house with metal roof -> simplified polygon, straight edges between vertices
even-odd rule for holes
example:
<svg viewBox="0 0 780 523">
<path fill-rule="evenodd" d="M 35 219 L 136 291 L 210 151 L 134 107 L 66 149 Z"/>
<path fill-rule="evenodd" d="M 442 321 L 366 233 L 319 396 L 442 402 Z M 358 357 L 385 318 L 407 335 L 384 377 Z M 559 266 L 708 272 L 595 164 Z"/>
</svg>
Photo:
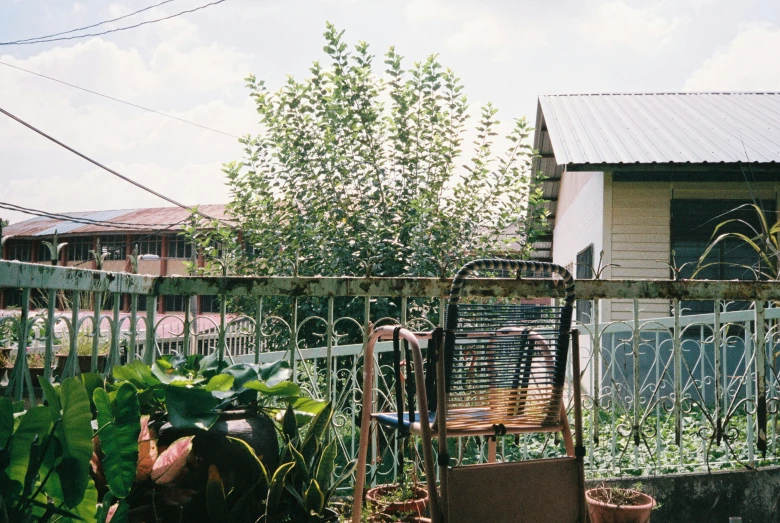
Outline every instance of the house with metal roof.
<svg viewBox="0 0 780 523">
<path fill-rule="evenodd" d="M 534 146 L 540 155 L 534 161 L 534 171 L 543 173 L 544 204 L 550 215 L 550 231 L 535 244 L 535 257 L 572 267 L 580 278 L 592 278 L 599 265 L 604 269 L 599 276 L 606 279 L 669 279 L 675 266 L 680 277 L 690 277 L 717 224 L 734 215 L 752 224 L 758 213 L 741 205 L 757 203 L 775 220 L 780 186 L 780 92 L 710 92 L 706 93 L 666 93 L 551 95 L 539 96 Z M 752 254 L 744 245 L 726 244 L 708 260 L 750 264 Z M 614 300 L 602 303 L 601 318 L 605 321 L 632 320 L 631 303 Z M 715 279 L 752 278 L 751 274 L 725 263 L 716 264 L 696 277 Z M 669 315 L 669 301 L 641 303 L 641 315 L 647 318 Z"/>
</svg>

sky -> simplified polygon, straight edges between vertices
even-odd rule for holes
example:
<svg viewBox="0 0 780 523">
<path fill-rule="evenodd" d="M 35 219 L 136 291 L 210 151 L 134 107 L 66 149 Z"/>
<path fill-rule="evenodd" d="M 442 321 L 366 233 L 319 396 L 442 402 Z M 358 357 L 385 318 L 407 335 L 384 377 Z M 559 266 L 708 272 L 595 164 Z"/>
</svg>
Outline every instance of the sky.
<svg viewBox="0 0 780 523">
<path fill-rule="evenodd" d="M 434 53 L 461 78 L 473 110 L 490 100 L 499 110 L 498 116 L 504 123 L 526 115 L 533 122 L 539 94 L 568 93 L 702 91 L 780 91 L 780 0 L 605 0 L 227 0 L 217 5 L 162 22 L 101 36 L 31 45 L 0 45 L 0 61 L 238 136 L 259 133 L 258 117 L 243 80 L 251 72 L 275 91 L 289 75 L 303 79 L 312 61 L 324 58 L 322 34 L 327 20 L 344 30 L 346 42 L 367 41 L 376 54 L 381 55 L 393 44 L 409 65 Z M 80 91 L 0 64 L 0 107 L 120 173 L 187 205 L 228 202 L 229 195 L 221 165 L 242 158 L 242 147 L 236 139 Z M 170 204 L 97 168 L 0 114 L 0 201 L 55 212 L 166 206 Z M 162 1 L 46 0 L 0 0 L 0 43 L 61 32 L 121 16 Z M 126 19 L 87 31 L 98 31 L 155 19 L 207 4 L 212 0 L 175 0 Z M 0 209 L 0 217 L 16 222 L 29 217 Z"/>
</svg>

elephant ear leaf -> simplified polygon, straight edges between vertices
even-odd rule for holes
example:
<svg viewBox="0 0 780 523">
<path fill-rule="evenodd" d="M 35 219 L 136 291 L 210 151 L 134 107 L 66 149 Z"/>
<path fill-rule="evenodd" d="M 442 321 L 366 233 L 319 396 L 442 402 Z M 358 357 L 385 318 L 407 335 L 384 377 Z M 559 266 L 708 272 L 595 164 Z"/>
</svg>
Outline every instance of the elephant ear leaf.
<svg viewBox="0 0 780 523">
<path fill-rule="evenodd" d="M 4 398 L 0 398 L 0 448 L 6 449 L 8 440 L 13 432 L 14 428 L 13 405 L 10 399 L 2 397 Z"/>
<path fill-rule="evenodd" d="M 124 382 L 118 388 L 113 405 L 107 392 L 101 388 L 94 390 L 93 399 L 98 412 L 98 422 L 101 438 L 101 447 L 105 455 L 103 465 L 108 485 L 115 498 L 122 499 L 129 495 L 130 489 L 136 476 L 136 468 L 138 460 L 138 441 L 141 428 L 140 417 L 140 408 L 135 387 L 130 382 Z"/>
<path fill-rule="evenodd" d="M 91 422 L 92 418 L 90 403 L 85 387 L 78 378 L 65 379 L 61 386 L 62 418 L 55 431 L 55 435 L 62 445 L 63 457 L 57 468 L 65 504 L 69 507 L 77 507 L 82 501 L 88 486 L 89 474 L 89 466 L 93 451 L 93 445 L 92 438 L 93 434 Z"/>
</svg>

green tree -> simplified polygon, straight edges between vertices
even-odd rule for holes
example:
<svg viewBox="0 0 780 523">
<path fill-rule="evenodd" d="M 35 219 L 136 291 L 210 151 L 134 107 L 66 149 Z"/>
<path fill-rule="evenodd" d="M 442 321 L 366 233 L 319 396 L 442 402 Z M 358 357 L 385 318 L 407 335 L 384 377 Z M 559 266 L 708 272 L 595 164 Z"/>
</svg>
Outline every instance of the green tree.
<svg viewBox="0 0 780 523">
<path fill-rule="evenodd" d="M 242 236 L 229 240 L 217 222 L 189 227 L 186 233 L 201 246 L 215 251 L 216 240 L 222 258 L 233 258 L 233 272 L 259 274 L 422 276 L 447 276 L 466 258 L 507 250 L 509 244 L 519 244 L 522 256 L 544 223 L 538 187 L 533 186 L 530 175 L 531 149 L 527 142 L 531 129 L 525 118 L 516 120 L 509 135 L 498 146 L 496 110 L 490 103 L 483 107 L 477 123 L 469 128 L 468 104 L 458 77 L 440 65 L 435 54 L 407 69 L 393 47 L 386 53 L 384 77 L 376 73 L 375 58 L 364 41 L 349 49 L 342 33 L 329 23 L 324 34 L 328 66 L 314 61 L 308 78 L 301 82 L 289 77 L 283 87 L 274 93 L 252 75 L 246 80 L 259 112 L 262 129 L 258 136 L 244 138 L 245 160 L 227 164 L 224 169 L 232 195 L 228 210 Z M 474 137 L 471 153 L 464 150 L 464 138 Z"/>
</svg>

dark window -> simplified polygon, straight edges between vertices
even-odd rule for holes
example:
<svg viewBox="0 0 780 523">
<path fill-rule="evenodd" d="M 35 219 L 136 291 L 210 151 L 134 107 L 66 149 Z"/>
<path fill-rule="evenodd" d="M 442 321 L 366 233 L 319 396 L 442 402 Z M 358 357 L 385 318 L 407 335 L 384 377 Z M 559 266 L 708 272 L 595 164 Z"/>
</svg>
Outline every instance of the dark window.
<svg viewBox="0 0 780 523">
<path fill-rule="evenodd" d="M 679 277 L 700 279 L 723 280 L 735 279 L 748 280 L 760 279 L 757 271 L 762 270 L 758 256 L 752 248 L 737 238 L 729 238 L 718 243 L 699 267 L 699 259 L 713 240 L 716 227 L 723 222 L 735 220 L 717 230 L 717 236 L 726 233 L 740 233 L 752 238 L 761 230 L 759 217 L 751 201 L 737 200 L 692 200 L 687 199 L 671 201 L 671 249 L 674 255 L 672 262 L 680 270 Z M 704 314 L 713 312 L 713 301 L 682 301 L 681 306 L 683 314 Z M 757 202 L 765 211 L 766 220 L 770 225 L 776 221 L 775 202 Z M 729 306 L 729 310 L 737 310 L 745 307 L 748 303 L 736 303 Z"/>
<path fill-rule="evenodd" d="M 18 288 L 4 290 L 4 303 L 6 308 L 21 308 L 22 304 L 22 290 Z"/>
<path fill-rule="evenodd" d="M 595 270 L 593 256 L 593 244 L 577 254 L 576 261 L 575 275 L 577 279 L 593 279 Z M 590 300 L 576 300 L 576 318 L 577 322 L 586 324 L 592 322 L 593 302 Z"/>
<path fill-rule="evenodd" d="M 48 246 L 43 243 L 44 242 L 39 240 L 37 250 L 37 262 L 51 262 L 51 252 Z M 47 239 L 46 241 L 51 241 Z"/>
<path fill-rule="evenodd" d="M 138 246 L 138 255 L 150 254 L 160 256 L 161 256 L 161 236 L 157 235 L 153 235 L 149 236 L 142 236 L 138 237 L 134 240 L 133 244 Z"/>
<path fill-rule="evenodd" d="M 102 235 L 100 239 L 101 252 L 106 256 L 105 260 L 125 260 L 125 252 L 127 240 L 126 236 L 122 235 Z"/>
<path fill-rule="evenodd" d="M 253 259 L 257 257 L 255 245 L 249 242 L 250 241 L 245 241 L 244 244 L 244 249 L 245 255 L 249 260 Z"/>
<path fill-rule="evenodd" d="M 167 312 L 181 312 L 185 311 L 188 300 L 184 296 L 178 295 L 165 295 L 164 298 L 164 310 Z"/>
<path fill-rule="evenodd" d="M 94 238 L 90 236 L 71 237 L 67 239 L 67 246 L 65 247 L 67 251 L 67 261 L 85 261 L 91 259 L 90 250 L 94 250 L 95 247 L 94 242 Z"/>
<path fill-rule="evenodd" d="M 183 237 L 178 235 L 176 236 L 171 236 L 168 245 L 168 258 L 173 259 L 185 259 L 190 260 L 192 257 L 192 244 Z"/>
<path fill-rule="evenodd" d="M 8 260 L 14 260 L 26 262 L 31 261 L 32 244 L 32 240 L 9 240 L 6 249 L 7 247 L 6 255 Z"/>
<path fill-rule="evenodd" d="M 213 295 L 209 295 L 200 297 L 201 303 L 201 313 L 215 313 L 220 312 L 220 297 Z"/>
</svg>

